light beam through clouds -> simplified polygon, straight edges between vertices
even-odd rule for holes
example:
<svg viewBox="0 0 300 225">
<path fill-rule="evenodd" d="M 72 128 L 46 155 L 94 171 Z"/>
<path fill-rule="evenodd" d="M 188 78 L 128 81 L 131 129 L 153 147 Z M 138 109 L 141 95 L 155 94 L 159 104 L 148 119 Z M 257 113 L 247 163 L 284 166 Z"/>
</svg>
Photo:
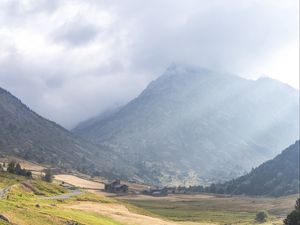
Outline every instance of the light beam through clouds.
<svg viewBox="0 0 300 225">
<path fill-rule="evenodd" d="M 243 1 L 239 0 L 209 1 L 199 0 L 155 1 L 127 0 L 100 1 L 90 0 L 85 1 L 75 0 L 66 1 L 60 0 L 2 0 L 0 6 L 0 86 L 10 91 L 33 109 L 42 115 L 68 128 L 85 119 L 117 105 L 122 105 L 139 94 L 149 82 L 161 74 L 173 62 L 196 65 L 227 73 L 232 73 L 249 78 L 255 79 L 262 75 L 269 76 L 298 88 L 299 80 L 299 0 L 251 0 Z"/>
</svg>

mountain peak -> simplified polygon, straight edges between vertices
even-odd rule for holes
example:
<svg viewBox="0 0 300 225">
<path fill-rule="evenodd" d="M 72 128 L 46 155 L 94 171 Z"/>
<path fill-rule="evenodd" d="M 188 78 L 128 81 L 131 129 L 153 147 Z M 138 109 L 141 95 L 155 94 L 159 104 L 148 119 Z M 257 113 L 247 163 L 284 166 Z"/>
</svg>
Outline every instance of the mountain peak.
<svg viewBox="0 0 300 225">
<path fill-rule="evenodd" d="M 263 76 L 259 77 L 256 81 L 258 83 L 262 83 L 260 84 L 271 86 L 275 86 L 279 88 L 287 88 L 291 90 L 299 92 L 300 91 L 298 91 L 294 88 L 288 84 L 284 83 L 280 81 L 267 76 Z"/>
<path fill-rule="evenodd" d="M 130 164 L 135 166 L 136 176 L 145 181 L 155 183 L 173 184 L 186 181 L 190 184 L 201 183 L 217 179 L 225 180 L 241 174 L 238 172 L 245 171 L 275 155 L 289 143 L 298 137 L 298 115 L 299 111 L 297 98 L 291 95 L 289 89 L 279 88 L 275 86 L 271 88 L 264 84 L 231 75 L 222 74 L 205 69 L 175 64 L 170 66 L 163 75 L 153 82 L 135 99 L 127 104 L 115 114 L 85 127 L 78 134 L 98 144 L 106 145 L 119 154 L 121 158 L 126 158 Z"/>
</svg>

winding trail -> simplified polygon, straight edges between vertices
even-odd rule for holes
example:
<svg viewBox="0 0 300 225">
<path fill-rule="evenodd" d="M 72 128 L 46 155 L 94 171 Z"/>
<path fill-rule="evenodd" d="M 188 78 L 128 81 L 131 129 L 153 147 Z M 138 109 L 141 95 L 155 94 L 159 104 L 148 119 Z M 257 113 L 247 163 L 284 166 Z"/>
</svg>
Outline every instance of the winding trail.
<svg viewBox="0 0 300 225">
<path fill-rule="evenodd" d="M 49 200 L 63 200 L 68 199 L 72 197 L 80 194 L 83 193 L 80 189 L 75 189 L 77 190 L 74 190 L 71 192 L 59 195 L 47 197 L 40 198 L 42 199 Z"/>
<path fill-rule="evenodd" d="M 0 189 L 0 198 L 2 198 L 8 193 L 9 193 L 11 187 L 10 186 L 5 188 Z"/>
</svg>

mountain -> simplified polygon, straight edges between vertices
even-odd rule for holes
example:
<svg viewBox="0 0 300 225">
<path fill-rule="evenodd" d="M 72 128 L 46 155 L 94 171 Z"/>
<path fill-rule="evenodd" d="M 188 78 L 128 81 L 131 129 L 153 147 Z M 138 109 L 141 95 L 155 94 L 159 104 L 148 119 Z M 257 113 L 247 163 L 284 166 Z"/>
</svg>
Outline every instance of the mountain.
<svg viewBox="0 0 300 225">
<path fill-rule="evenodd" d="M 224 181 L 238 176 L 277 154 L 287 145 L 299 137 L 299 92 L 287 85 L 275 80 L 264 78 L 254 81 L 231 75 L 218 73 L 210 70 L 180 66 L 172 66 L 160 77 L 149 85 L 140 95 L 119 110 L 103 120 L 99 120 L 78 129 L 73 130 L 75 133 L 92 142 L 107 147 L 134 168 L 130 176 L 148 182 L 166 184 L 204 184 L 214 181 Z"/>
<path fill-rule="evenodd" d="M 88 128 L 88 129 L 99 122 L 106 119 L 107 118 L 120 110 L 121 108 L 122 107 L 118 106 L 110 109 L 106 110 L 99 115 L 90 119 L 87 120 L 79 123 L 73 130 L 74 131 L 77 133 L 81 133 L 81 130 L 83 130 L 83 131 Z"/>
<path fill-rule="evenodd" d="M 0 154 L 7 155 L 16 156 L 37 162 L 51 165 L 62 168 L 71 169 L 78 169 L 83 172 L 101 174 L 107 176 L 121 176 L 114 170 L 123 171 L 127 171 L 122 167 L 122 160 L 119 158 L 119 165 L 113 165 L 113 161 L 114 157 L 107 148 L 96 146 L 86 141 L 53 122 L 43 118 L 31 110 L 18 99 L 4 89 L 0 88 Z"/>
<path fill-rule="evenodd" d="M 273 159 L 266 162 L 262 164 L 258 167 L 254 169 L 248 174 L 233 180 L 220 185 L 216 189 L 222 190 L 229 194 L 263 195 L 280 196 L 294 194 L 299 193 L 299 172 L 300 168 L 299 161 L 299 139 L 296 143 L 292 145 L 287 148 L 280 154 Z"/>
</svg>

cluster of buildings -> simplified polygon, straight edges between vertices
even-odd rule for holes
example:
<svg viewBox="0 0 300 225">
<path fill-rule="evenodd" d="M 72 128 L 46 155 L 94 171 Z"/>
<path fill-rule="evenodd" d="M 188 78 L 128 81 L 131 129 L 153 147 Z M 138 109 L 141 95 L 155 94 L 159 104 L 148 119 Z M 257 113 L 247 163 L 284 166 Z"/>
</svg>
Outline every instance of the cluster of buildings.
<svg viewBox="0 0 300 225">
<path fill-rule="evenodd" d="M 176 194 L 201 193 L 205 190 L 204 189 L 202 186 L 191 186 L 189 187 L 180 186 L 176 187 L 167 187 L 157 188 L 145 190 L 142 193 L 142 194 L 156 196 L 166 196 L 169 194 Z"/>
<path fill-rule="evenodd" d="M 191 193 L 189 194 L 196 193 L 200 193 L 205 192 L 205 190 L 203 186 L 191 186 L 187 187 L 181 186 L 177 186 L 179 187 L 162 187 L 150 188 L 146 189 L 141 192 L 137 192 L 145 195 L 149 195 L 153 196 L 160 197 L 166 196 L 170 194 L 186 194 Z M 110 183 L 106 184 L 105 185 L 105 189 L 104 189 L 106 192 L 123 194 L 121 193 L 128 193 L 128 185 L 124 184 L 121 184 L 120 180 L 116 180 Z"/>
</svg>

